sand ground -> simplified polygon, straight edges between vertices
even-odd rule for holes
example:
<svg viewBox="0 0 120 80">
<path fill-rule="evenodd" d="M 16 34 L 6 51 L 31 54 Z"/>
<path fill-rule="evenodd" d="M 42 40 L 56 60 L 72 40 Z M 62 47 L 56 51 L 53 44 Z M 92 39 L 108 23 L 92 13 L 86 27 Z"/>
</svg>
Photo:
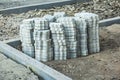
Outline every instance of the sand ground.
<svg viewBox="0 0 120 80">
<path fill-rule="evenodd" d="M 25 67 L 13 61 L 5 56 L 1 53 L 0 54 L 0 80 L 39 80 L 37 76 L 28 69 Z"/>
</svg>

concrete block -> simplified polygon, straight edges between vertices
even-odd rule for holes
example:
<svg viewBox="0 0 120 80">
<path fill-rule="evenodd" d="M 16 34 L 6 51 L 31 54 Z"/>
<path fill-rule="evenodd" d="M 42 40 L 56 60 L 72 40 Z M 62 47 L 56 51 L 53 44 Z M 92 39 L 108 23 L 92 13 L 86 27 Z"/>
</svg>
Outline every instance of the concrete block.
<svg viewBox="0 0 120 80">
<path fill-rule="evenodd" d="M 120 24 L 120 17 L 114 17 L 116 18 L 105 19 L 100 21 L 99 23 L 100 27 L 111 26 L 109 25 L 116 24 Z"/>
</svg>

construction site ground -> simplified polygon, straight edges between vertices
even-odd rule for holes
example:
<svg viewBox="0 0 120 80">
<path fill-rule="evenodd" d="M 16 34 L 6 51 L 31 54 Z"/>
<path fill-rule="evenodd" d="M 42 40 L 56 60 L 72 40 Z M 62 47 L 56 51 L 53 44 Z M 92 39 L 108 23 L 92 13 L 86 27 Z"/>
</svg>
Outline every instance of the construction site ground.
<svg viewBox="0 0 120 80">
<path fill-rule="evenodd" d="M 27 68 L 13 61 L 2 54 L 0 52 L 0 80 L 39 80 L 37 76 L 28 69 L 30 68 Z"/>
<path fill-rule="evenodd" d="M 89 56 L 85 57 L 81 57 L 76 59 L 71 59 L 64 61 L 51 61 L 44 64 L 46 64 L 52 67 L 66 75 L 67 75 L 75 80 L 119 80 L 120 78 L 120 35 L 119 37 L 120 31 L 120 25 L 118 24 L 116 24 L 111 26 L 103 28 L 100 31 L 100 36 L 101 52 L 99 53 L 93 54 Z M 19 14 L 7 14 L 9 15 L 0 14 L 0 41 L 16 38 L 19 38 L 19 27 L 21 23 L 22 20 L 25 19 L 37 17 L 41 17 L 45 15 L 46 14 L 52 14 L 57 11 L 64 11 L 69 15 L 74 15 L 74 13 L 79 12 L 85 11 L 95 13 L 99 15 L 100 16 L 100 20 L 120 16 L 120 4 L 119 0 L 103 0 L 105 1 L 99 0 L 95 0 L 96 2 L 91 1 L 91 2 L 82 3 L 78 3 L 71 5 L 67 5 L 59 7 L 54 7 L 51 9 L 45 9 L 35 10 L 29 11 L 25 13 L 24 12 Z M 11 60 L 0 53 L 0 62 L 0 80 L 10 80 L 8 79 L 15 80 L 38 80 L 36 76 L 30 70 L 19 64 Z M 15 64 L 15 69 L 14 67 Z M 17 65 L 17 69 L 16 67 Z"/>
<path fill-rule="evenodd" d="M 70 77 L 74 79 L 72 80 L 120 80 L 120 25 L 116 24 L 106 27 L 100 29 L 100 40 L 101 48 L 101 52 L 89 55 L 90 56 L 84 57 L 80 57 L 75 59 L 71 59 L 64 61 L 51 61 L 44 64 L 46 64 L 61 72 Z"/>
</svg>

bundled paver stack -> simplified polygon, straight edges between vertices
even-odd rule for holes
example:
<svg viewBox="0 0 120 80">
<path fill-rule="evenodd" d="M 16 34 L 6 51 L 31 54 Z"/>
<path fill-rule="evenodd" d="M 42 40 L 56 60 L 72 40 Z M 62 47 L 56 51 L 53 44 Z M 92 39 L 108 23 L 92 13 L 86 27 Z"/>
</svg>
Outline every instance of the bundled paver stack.
<svg viewBox="0 0 120 80">
<path fill-rule="evenodd" d="M 85 19 L 87 26 L 86 24 L 87 29 L 88 41 L 87 45 L 88 43 L 88 49 L 89 53 L 95 53 L 100 51 L 99 38 L 99 22 L 98 24 L 99 19 L 98 15 L 91 13 L 81 12 L 83 13 L 76 13 L 75 16 Z"/>
<path fill-rule="evenodd" d="M 55 12 L 53 16 L 51 15 L 46 15 L 42 18 L 36 18 L 24 20 L 22 25 L 20 27 L 20 34 L 22 45 L 23 52 L 32 57 L 34 57 L 39 61 L 48 61 L 53 59 L 56 60 L 65 60 L 68 58 L 75 58 L 79 56 L 86 56 L 92 53 L 96 53 L 100 51 L 99 38 L 99 27 L 98 23 L 99 19 L 98 15 L 91 13 L 81 12 L 83 13 L 76 13 L 74 17 L 70 17 L 66 16 L 65 12 Z"/>
<path fill-rule="evenodd" d="M 47 61 L 52 60 L 53 56 L 53 52 L 51 46 L 50 32 L 49 28 L 49 24 L 47 20 L 45 19 L 40 19 L 42 18 L 38 19 L 35 19 L 35 23 L 34 34 L 35 45 L 34 43 L 35 49 L 35 59 L 39 61 Z"/>
<path fill-rule="evenodd" d="M 55 17 L 51 15 L 48 15 L 48 14 L 43 17 L 43 18 L 50 22 L 54 22 L 55 21 Z"/>
<path fill-rule="evenodd" d="M 33 19 L 27 19 L 23 20 L 22 25 L 20 25 L 20 34 L 22 45 L 22 49 L 24 53 L 32 57 L 34 57 L 34 46 L 33 33 L 33 28 L 34 24 L 33 26 L 34 22 L 33 24 Z"/>
<path fill-rule="evenodd" d="M 66 13 L 64 12 L 54 12 L 54 17 L 56 21 L 58 18 L 65 17 L 66 15 Z"/>
<path fill-rule="evenodd" d="M 67 44 L 68 56 L 67 54 L 68 58 L 76 58 L 77 56 L 77 41 L 76 36 L 77 36 L 76 32 L 76 28 L 75 21 L 73 17 L 63 17 L 58 19 L 57 18 L 57 22 L 62 23 L 64 27 L 65 32 L 65 36 Z"/>
<path fill-rule="evenodd" d="M 82 56 L 87 56 L 88 55 L 88 51 L 87 44 L 88 46 L 87 41 L 88 36 L 87 33 L 87 26 L 85 20 L 85 19 L 77 17 L 75 17 L 76 23 L 77 27 L 76 25 L 78 32 L 77 40 L 78 38 L 77 42 L 78 40 L 78 46 L 80 53 L 79 55 Z"/>
<path fill-rule="evenodd" d="M 67 58 L 67 47 L 65 37 L 64 29 L 62 24 L 60 23 L 50 23 L 50 28 L 52 35 L 53 42 L 54 46 L 53 44 L 54 50 L 54 59 L 57 60 L 66 60 Z"/>
</svg>

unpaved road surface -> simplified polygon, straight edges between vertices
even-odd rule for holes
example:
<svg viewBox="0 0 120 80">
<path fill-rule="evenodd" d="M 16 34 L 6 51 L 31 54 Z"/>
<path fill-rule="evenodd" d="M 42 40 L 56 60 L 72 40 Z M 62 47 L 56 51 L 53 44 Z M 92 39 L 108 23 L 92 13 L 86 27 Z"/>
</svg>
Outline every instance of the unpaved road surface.
<svg viewBox="0 0 120 80">
<path fill-rule="evenodd" d="M 30 70 L 23 66 L 17 63 L 6 57 L 1 53 L 0 54 L 0 80 L 39 80 L 37 76 L 33 74 Z"/>
</svg>

